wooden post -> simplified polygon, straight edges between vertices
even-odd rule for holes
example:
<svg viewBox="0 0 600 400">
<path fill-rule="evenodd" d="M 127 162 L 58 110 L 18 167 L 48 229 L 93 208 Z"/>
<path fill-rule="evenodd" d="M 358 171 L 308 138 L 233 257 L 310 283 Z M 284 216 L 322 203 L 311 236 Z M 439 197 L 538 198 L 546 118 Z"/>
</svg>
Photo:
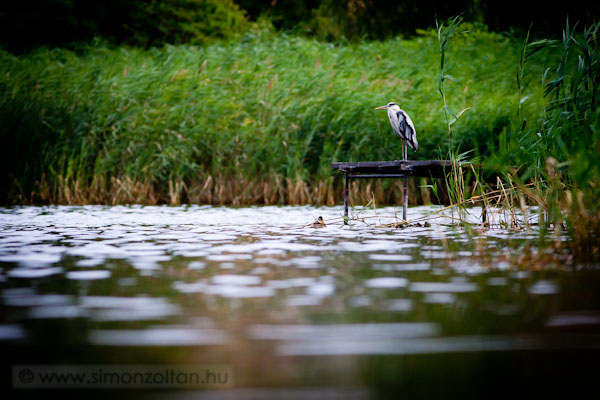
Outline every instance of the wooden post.
<svg viewBox="0 0 600 400">
<path fill-rule="evenodd" d="M 408 195 L 408 178 L 406 174 L 404 177 L 404 184 L 403 203 L 403 220 L 406 221 L 407 219 L 407 215 Z"/>
<path fill-rule="evenodd" d="M 349 189 L 349 180 L 354 179 L 367 178 L 371 179 L 378 178 L 399 178 L 404 177 L 403 212 L 403 219 L 407 221 L 408 193 L 408 175 L 415 177 L 436 178 L 445 179 L 447 172 L 452 169 L 453 162 L 449 160 L 396 160 L 392 161 L 374 161 L 352 162 L 335 162 L 331 164 L 332 168 L 345 173 L 344 208 L 345 223 L 348 219 Z M 484 206 L 482 218 L 489 223 L 490 218 Z M 495 183 L 497 177 L 495 174 L 492 178 L 486 178 L 484 182 Z M 463 163 L 462 166 L 472 166 L 476 168 L 483 168 L 483 166 L 476 164 Z M 406 159 L 406 150 L 402 156 Z"/>
<path fill-rule="evenodd" d="M 344 224 L 348 224 L 347 217 L 348 219 L 348 213 L 349 193 L 349 180 L 348 173 L 349 172 L 345 171 L 345 179 L 344 200 Z"/>
<path fill-rule="evenodd" d="M 482 224 L 484 225 L 488 224 L 487 213 L 487 211 L 485 201 L 482 204 L 482 214 L 481 216 L 482 220 Z"/>
</svg>

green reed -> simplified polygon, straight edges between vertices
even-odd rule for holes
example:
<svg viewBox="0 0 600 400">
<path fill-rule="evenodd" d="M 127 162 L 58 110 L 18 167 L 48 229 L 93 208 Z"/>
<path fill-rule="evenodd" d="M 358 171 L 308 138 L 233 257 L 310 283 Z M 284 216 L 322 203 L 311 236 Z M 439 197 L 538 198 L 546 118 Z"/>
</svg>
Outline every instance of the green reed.
<svg viewBox="0 0 600 400">
<path fill-rule="evenodd" d="M 340 199 L 342 184 L 338 177 L 331 179 L 331 161 L 391 160 L 400 158 L 401 145 L 385 117 L 372 108 L 396 100 L 414 119 L 421 147 L 412 157 L 420 159 L 438 158 L 439 149 L 477 149 L 479 157 L 489 157 L 513 122 L 509 117 L 514 93 L 512 70 L 519 60 L 519 43 L 472 25 L 473 33 L 453 37 L 442 77 L 461 76 L 461 82 L 443 86 L 443 92 L 457 109 L 471 108 L 468 113 L 454 115 L 446 106 L 446 124 L 440 119 L 438 70 L 439 62 L 438 31 L 423 31 L 417 38 L 346 44 L 323 43 L 310 39 L 262 30 L 250 32 L 236 42 L 219 42 L 206 46 L 168 46 L 146 50 L 126 47 L 111 48 L 99 41 L 74 51 L 59 49 L 41 49 L 18 57 L 0 50 L 0 136 L 5 175 L 2 183 L 3 203 L 53 202 L 58 203 L 169 203 L 192 202 L 245 204 L 252 203 L 330 203 Z M 522 112 L 532 121 L 542 117 L 543 108 L 542 84 L 535 76 L 544 72 L 542 68 L 523 78 L 533 93 Z M 393 201 L 392 192 L 401 190 L 388 180 L 382 184 L 377 203 Z M 461 126 L 452 124 L 460 116 Z"/>
<path fill-rule="evenodd" d="M 464 219 L 465 189 L 465 185 L 461 163 L 466 160 L 467 156 L 470 151 L 461 154 L 457 154 L 458 148 L 456 148 L 453 138 L 453 131 L 452 127 L 459 119 L 465 111 L 469 110 L 470 107 L 463 108 L 460 112 L 456 113 L 449 106 L 444 84 L 448 81 L 460 84 L 457 78 L 447 73 L 448 63 L 447 52 L 451 38 L 460 33 L 458 30 L 463 20 L 459 15 L 443 23 L 436 22 L 436 27 L 440 53 L 440 71 L 438 81 L 438 90 L 442 98 L 443 108 L 447 130 L 449 144 L 447 152 L 441 151 L 441 156 L 451 161 L 451 171 L 447 172 L 445 181 L 450 203 L 458 205 L 458 216 L 459 220 Z M 454 207 L 451 212 L 454 213 Z"/>
</svg>

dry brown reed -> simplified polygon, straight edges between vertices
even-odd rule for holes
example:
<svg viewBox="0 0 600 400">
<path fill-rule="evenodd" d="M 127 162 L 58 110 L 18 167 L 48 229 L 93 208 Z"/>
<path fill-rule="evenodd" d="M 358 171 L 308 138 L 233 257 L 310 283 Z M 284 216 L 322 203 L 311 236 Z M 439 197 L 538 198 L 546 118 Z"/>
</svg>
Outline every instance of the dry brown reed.
<svg viewBox="0 0 600 400">
<path fill-rule="evenodd" d="M 226 177 L 222 175 L 214 176 L 206 174 L 193 182 L 171 179 L 163 186 L 147 181 L 136 181 L 127 176 L 107 178 L 95 175 L 90 183 L 77 179 L 59 177 L 54 183 L 44 175 L 36 184 L 36 191 L 30 194 L 29 199 L 21 199 L 21 204 L 55 204 L 72 205 L 95 204 L 141 204 L 145 205 L 166 204 L 172 205 L 189 204 L 228 205 L 238 206 L 249 205 L 334 205 L 343 202 L 343 184 L 333 176 L 310 184 L 299 177 L 293 179 L 272 175 L 267 178 L 249 179 L 243 176 Z M 404 188 L 400 181 L 384 184 L 382 180 L 370 179 L 366 180 L 353 180 L 350 185 L 350 197 L 351 205 L 364 204 L 372 200 L 378 205 L 393 204 L 401 204 Z M 409 184 L 409 205 L 431 204 L 431 189 L 423 186 L 425 179 L 410 179 Z M 448 196 L 443 192 L 440 201 L 447 201 Z"/>
</svg>

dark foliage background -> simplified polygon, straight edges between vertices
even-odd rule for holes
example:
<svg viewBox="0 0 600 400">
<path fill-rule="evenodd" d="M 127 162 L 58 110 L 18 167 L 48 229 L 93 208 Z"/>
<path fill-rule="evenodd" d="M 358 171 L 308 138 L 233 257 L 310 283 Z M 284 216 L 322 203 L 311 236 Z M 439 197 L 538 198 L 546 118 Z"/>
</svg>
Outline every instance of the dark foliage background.
<svg viewBox="0 0 600 400">
<path fill-rule="evenodd" d="M 145 46 L 163 43 L 190 43 L 194 44 L 205 43 L 208 38 L 227 38 L 245 29 L 247 24 L 245 13 L 231 0 L 53 0 L 3 0 L 0 4 L 0 44 L 6 49 L 13 52 L 27 51 L 43 45 L 64 47 L 79 42 L 86 42 L 97 36 L 115 44 L 128 44 Z"/>
<path fill-rule="evenodd" d="M 67 46 L 73 43 L 87 41 L 99 36 L 112 43 L 148 46 L 163 43 L 204 43 L 213 38 L 227 38 L 247 28 L 247 20 L 254 21 L 264 17 L 280 30 L 296 30 L 323 40 L 356 39 L 384 39 L 398 34 L 410 36 L 418 29 L 434 26 L 436 18 L 440 20 L 462 13 L 465 21 L 485 23 L 492 31 L 511 31 L 517 34 L 524 33 L 532 22 L 537 35 L 558 36 L 567 16 L 573 21 L 588 23 L 600 14 L 600 3 L 587 0 L 573 0 L 556 5 L 542 0 L 524 1 L 511 0 L 501 1 L 461 0 L 456 1 L 438 0 L 425 1 L 421 0 L 275 0 L 267 1 L 245 0 L 11 0 L 5 0 L 0 3 L 0 45 L 11 52 L 23 52 L 39 46 Z"/>
</svg>

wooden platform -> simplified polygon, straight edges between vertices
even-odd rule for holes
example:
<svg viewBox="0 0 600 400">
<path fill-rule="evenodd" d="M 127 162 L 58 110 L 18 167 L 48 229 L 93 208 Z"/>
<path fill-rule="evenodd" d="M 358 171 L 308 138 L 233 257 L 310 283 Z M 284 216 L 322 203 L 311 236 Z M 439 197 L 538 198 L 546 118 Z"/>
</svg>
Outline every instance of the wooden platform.
<svg viewBox="0 0 600 400">
<path fill-rule="evenodd" d="M 444 178 L 446 174 L 450 171 L 452 164 L 450 160 L 426 160 L 414 161 L 408 160 L 406 161 L 397 160 L 393 161 L 378 161 L 356 162 L 335 162 L 331 164 L 332 169 L 351 174 L 350 178 L 388 178 L 401 177 L 405 175 L 412 176 L 421 177 Z M 360 175 L 371 175 L 369 176 L 362 176 Z"/>
<path fill-rule="evenodd" d="M 345 223 L 347 223 L 348 215 L 349 193 L 349 179 L 387 178 L 404 178 L 403 215 L 403 220 L 407 220 L 408 189 L 407 178 L 410 176 L 432 178 L 444 178 L 451 170 L 452 166 L 452 162 L 448 160 L 422 160 L 418 161 L 404 160 L 396 160 L 392 161 L 343 162 L 336 162 L 332 163 L 332 169 L 345 173 L 344 210 Z"/>
</svg>

